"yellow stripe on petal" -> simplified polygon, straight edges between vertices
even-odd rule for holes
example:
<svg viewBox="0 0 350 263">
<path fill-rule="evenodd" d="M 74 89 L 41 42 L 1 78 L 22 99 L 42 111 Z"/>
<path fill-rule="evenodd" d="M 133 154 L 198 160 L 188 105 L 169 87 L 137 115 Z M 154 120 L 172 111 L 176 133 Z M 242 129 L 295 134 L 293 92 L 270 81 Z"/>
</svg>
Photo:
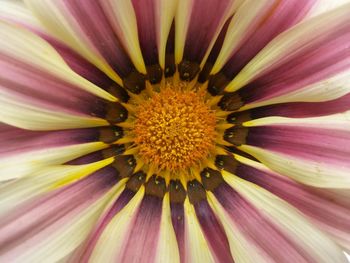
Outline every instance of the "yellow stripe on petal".
<svg viewBox="0 0 350 263">
<path fill-rule="evenodd" d="M 108 147 L 109 146 L 105 144 L 100 142 L 92 142 L 83 144 L 60 147 L 56 147 L 39 151 L 30 152 L 27 154 L 18 154 L 17 156 L 13 156 L 9 158 L 2 158 L 0 161 L 0 182 L 12 179 L 23 177 L 29 175 L 42 169 L 49 166 L 62 164 L 79 157 Z"/>
<path fill-rule="evenodd" d="M 145 191 L 144 187 L 142 186 L 129 203 L 112 219 L 104 230 L 99 239 L 93 251 L 89 262 L 93 263 L 108 262 L 114 262 L 118 256 L 123 250 L 124 243 L 127 236 L 133 223 L 133 220 L 135 217 L 144 195 Z"/>
<path fill-rule="evenodd" d="M 139 72 L 146 74 L 146 69 L 141 50 L 139 42 L 138 34 L 137 23 L 135 12 L 131 1 L 121 1 L 105 0 L 100 2 L 101 3 L 114 29 L 118 34 L 134 65 Z"/>
<path fill-rule="evenodd" d="M 330 262 L 345 262 L 345 256 L 342 251 L 331 239 L 316 228 L 297 210 L 286 202 L 264 189 L 250 182 L 248 182 L 234 175 L 227 172 L 223 173 L 224 180 L 254 206 L 286 235 L 290 239 L 296 242 L 306 251 L 311 255 L 316 262 L 321 262 L 325 263 Z"/>
<path fill-rule="evenodd" d="M 81 31 L 75 21 L 69 15 L 65 9 L 64 3 L 60 1 L 42 0 L 25 0 L 25 2 L 28 6 L 47 29 L 51 33 L 56 37 L 69 46 L 88 60 L 121 86 L 122 80 L 95 49 L 89 44 L 88 40 Z"/>
<path fill-rule="evenodd" d="M 185 227 L 185 243 L 186 249 L 185 247 L 186 262 L 192 262 L 196 263 L 207 262 L 205 263 L 215 262 L 214 258 L 210 251 L 211 251 L 206 240 L 203 232 L 198 221 L 195 210 L 193 206 L 189 201 L 187 197 L 184 203 Z"/>
<path fill-rule="evenodd" d="M 155 262 L 162 263 L 166 262 L 169 263 L 180 263 L 180 258 L 178 246 L 176 236 L 172 224 L 170 206 L 170 202 L 169 193 L 166 193 L 163 199 L 162 214 L 160 230 L 160 234 L 158 243 L 157 254 Z"/>
<path fill-rule="evenodd" d="M 160 30 L 157 30 L 158 38 L 158 49 L 159 63 L 160 65 L 164 70 L 165 66 L 165 55 L 167 42 L 172 23 L 175 16 L 176 10 L 178 4 L 178 0 L 156 0 L 156 17 L 157 15 L 159 21 L 157 21 L 156 26 L 158 26 Z"/>
<path fill-rule="evenodd" d="M 227 237 L 232 255 L 236 263 L 254 263 L 258 262 L 261 263 L 265 263 L 272 262 L 268 255 L 263 251 L 257 247 L 249 240 L 244 236 L 244 233 L 241 233 L 239 229 L 229 217 L 227 213 L 212 193 L 208 191 L 208 202 L 211 207 L 219 219 L 223 227 Z"/>
<path fill-rule="evenodd" d="M 79 165 L 76 170 L 72 173 L 63 178 L 50 187 L 50 189 L 54 189 L 70 184 L 83 178 L 105 167 L 110 164 L 114 161 L 113 157 L 107 159 L 93 163 L 85 165 Z"/>
<path fill-rule="evenodd" d="M 85 79 L 70 69 L 69 67 L 55 49 L 42 39 L 33 33 L 27 30 L 15 25 L 0 21 L 0 32 L 1 36 L 0 41 L 0 53 L 2 53 L 28 65 L 28 67 L 33 67 L 58 77 L 64 81 L 76 86 L 106 100 L 113 101 L 117 101 L 117 98 Z"/>
</svg>

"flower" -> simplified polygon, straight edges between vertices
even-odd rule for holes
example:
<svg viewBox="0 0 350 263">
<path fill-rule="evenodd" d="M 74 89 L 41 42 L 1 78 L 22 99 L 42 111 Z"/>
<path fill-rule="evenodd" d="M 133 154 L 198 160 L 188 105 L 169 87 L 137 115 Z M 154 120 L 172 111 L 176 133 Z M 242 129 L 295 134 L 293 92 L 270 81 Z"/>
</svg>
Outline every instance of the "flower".
<svg viewBox="0 0 350 263">
<path fill-rule="evenodd" d="M 347 1 L 297 0 L 63 0 L 38 0 L 12 1 L 1 0 L 0 5 L 0 235 L 0 262 L 294 262 L 347 262 L 344 252 L 350 250 L 350 149 L 350 112 L 350 5 Z"/>
</svg>

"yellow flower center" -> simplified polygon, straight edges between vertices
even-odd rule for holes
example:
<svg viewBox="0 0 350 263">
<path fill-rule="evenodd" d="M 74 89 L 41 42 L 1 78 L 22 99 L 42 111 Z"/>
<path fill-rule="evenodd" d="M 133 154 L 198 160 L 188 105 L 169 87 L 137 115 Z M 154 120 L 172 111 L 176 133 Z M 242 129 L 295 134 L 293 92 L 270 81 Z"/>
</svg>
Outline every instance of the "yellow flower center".
<svg viewBox="0 0 350 263">
<path fill-rule="evenodd" d="M 138 145 L 140 158 L 147 164 L 154 165 L 160 170 L 167 170 L 173 172 L 199 165 L 210 153 L 215 148 L 216 128 L 216 118 L 215 114 L 205 102 L 205 96 L 203 93 L 191 91 L 177 91 L 167 88 L 157 93 L 156 93 L 148 100 L 138 106 L 136 112 L 136 117 L 134 129 L 135 137 L 135 143 Z"/>
</svg>

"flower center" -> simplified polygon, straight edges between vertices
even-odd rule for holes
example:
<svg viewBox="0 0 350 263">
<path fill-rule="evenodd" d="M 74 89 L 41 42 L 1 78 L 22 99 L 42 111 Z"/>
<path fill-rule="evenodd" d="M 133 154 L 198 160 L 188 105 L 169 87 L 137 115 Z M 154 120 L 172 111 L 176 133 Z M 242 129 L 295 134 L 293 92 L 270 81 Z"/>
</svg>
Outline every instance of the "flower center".
<svg viewBox="0 0 350 263">
<path fill-rule="evenodd" d="M 135 137 L 135 143 L 138 145 L 140 158 L 146 163 L 150 165 L 154 165 L 160 170 L 167 170 L 173 172 L 199 165 L 210 153 L 215 148 L 216 128 L 216 118 L 215 114 L 205 102 L 205 96 L 202 92 L 186 91 L 176 91 L 170 88 L 166 88 L 158 93 L 155 93 L 150 99 L 139 105 L 136 111 L 136 117 L 134 129 Z"/>
</svg>

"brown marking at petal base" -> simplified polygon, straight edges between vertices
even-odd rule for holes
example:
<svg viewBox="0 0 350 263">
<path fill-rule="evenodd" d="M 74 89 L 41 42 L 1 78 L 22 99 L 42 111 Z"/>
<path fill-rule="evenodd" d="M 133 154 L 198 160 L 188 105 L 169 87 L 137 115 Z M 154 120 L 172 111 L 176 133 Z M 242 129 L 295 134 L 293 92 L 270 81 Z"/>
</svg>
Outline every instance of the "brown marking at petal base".
<svg viewBox="0 0 350 263">
<path fill-rule="evenodd" d="M 249 154 L 240 150 L 236 147 L 234 146 L 230 146 L 232 147 L 226 147 L 226 149 L 230 152 L 234 154 L 237 154 L 249 159 L 253 160 L 257 162 L 261 162 L 260 161 L 256 159 L 256 158 Z"/>
<path fill-rule="evenodd" d="M 161 198 L 163 198 L 166 192 L 166 186 L 165 179 L 161 177 L 156 177 L 154 174 L 148 181 L 145 186 L 145 190 L 146 194 L 152 195 Z"/>
<path fill-rule="evenodd" d="M 201 83 L 203 83 L 207 81 L 209 77 L 211 70 L 213 66 L 213 64 L 209 62 L 206 62 L 204 66 L 203 67 L 203 68 L 199 74 L 198 78 L 198 82 Z"/>
<path fill-rule="evenodd" d="M 122 122 L 126 120 L 128 116 L 128 111 L 119 103 L 107 103 L 106 106 L 106 114 L 105 119 L 112 124 L 118 123 Z"/>
<path fill-rule="evenodd" d="M 129 99 L 130 98 L 128 94 L 125 89 L 118 85 L 119 84 L 114 83 L 113 85 L 106 89 L 109 93 L 116 97 L 121 101 L 123 102 L 127 102 Z"/>
<path fill-rule="evenodd" d="M 193 180 L 187 183 L 187 189 L 189 200 L 192 204 L 195 204 L 205 199 L 206 199 L 206 192 L 202 184 L 196 180 Z"/>
<path fill-rule="evenodd" d="M 108 158 L 117 156 L 122 154 L 125 150 L 125 149 L 124 145 L 120 144 L 121 145 L 113 145 L 106 149 L 102 151 L 103 156 L 106 160 Z"/>
<path fill-rule="evenodd" d="M 123 84 L 126 89 L 133 93 L 137 94 L 141 93 L 141 91 L 145 89 L 145 79 L 146 79 L 144 75 L 138 72 L 134 71 L 128 75 L 128 76 L 123 79 Z"/>
<path fill-rule="evenodd" d="M 181 79 L 185 81 L 190 81 L 194 79 L 199 72 L 200 68 L 198 63 L 184 60 L 178 65 L 178 69 L 179 73 Z"/>
<path fill-rule="evenodd" d="M 220 155 L 216 157 L 216 161 L 215 162 L 218 168 L 223 169 L 233 174 L 235 174 L 236 171 L 239 164 L 239 162 L 231 155 Z"/>
<path fill-rule="evenodd" d="M 223 182 L 223 178 L 222 177 L 221 172 L 209 168 L 205 168 L 201 173 L 201 177 L 202 183 L 205 189 L 211 191 L 212 191 L 216 188 Z"/>
<path fill-rule="evenodd" d="M 214 96 L 222 94 L 224 90 L 230 81 L 230 79 L 225 76 L 221 71 L 220 73 L 218 73 L 209 77 L 208 90 L 209 93 Z"/>
<path fill-rule="evenodd" d="M 137 192 L 144 183 L 146 178 L 146 174 L 145 173 L 140 171 L 132 175 L 129 180 L 128 180 L 126 184 L 126 188 L 134 192 Z"/>
<path fill-rule="evenodd" d="M 123 137 L 123 130 L 121 127 L 115 126 L 112 126 L 108 127 L 103 127 L 99 129 L 99 140 L 105 143 L 112 143 Z"/>
<path fill-rule="evenodd" d="M 218 105 L 219 105 L 222 110 L 229 111 L 234 111 L 240 108 L 244 105 L 241 98 L 238 93 L 232 92 L 234 93 L 225 93 L 223 97 L 221 99 Z"/>
<path fill-rule="evenodd" d="M 164 75 L 166 78 L 170 77 L 174 75 L 176 71 L 176 68 L 174 54 L 166 54 L 165 57 L 165 64 Z"/>
<path fill-rule="evenodd" d="M 170 201 L 173 203 L 183 203 L 185 200 L 187 193 L 186 195 L 186 191 L 183 186 L 179 180 L 171 180 L 169 186 Z"/>
<path fill-rule="evenodd" d="M 134 157 L 131 155 L 121 155 L 116 157 L 114 162 L 111 165 L 116 169 L 119 171 L 120 175 L 122 178 L 129 177 L 133 172 L 136 165 L 136 161 Z"/>
<path fill-rule="evenodd" d="M 152 84 L 156 84 L 160 82 L 162 78 L 163 74 L 162 70 L 160 66 L 161 65 L 155 64 L 157 65 L 151 65 L 146 67 L 147 71 L 147 77 L 150 83 Z"/>
<path fill-rule="evenodd" d="M 248 128 L 240 127 L 232 127 L 234 128 L 227 129 L 224 134 L 224 140 L 225 140 L 237 146 L 244 144 L 245 144 L 249 129 Z"/>
<path fill-rule="evenodd" d="M 242 126 L 242 123 L 246 122 L 251 120 L 250 112 L 246 111 L 245 112 L 233 113 L 227 116 L 227 122 L 240 126 Z"/>
</svg>

